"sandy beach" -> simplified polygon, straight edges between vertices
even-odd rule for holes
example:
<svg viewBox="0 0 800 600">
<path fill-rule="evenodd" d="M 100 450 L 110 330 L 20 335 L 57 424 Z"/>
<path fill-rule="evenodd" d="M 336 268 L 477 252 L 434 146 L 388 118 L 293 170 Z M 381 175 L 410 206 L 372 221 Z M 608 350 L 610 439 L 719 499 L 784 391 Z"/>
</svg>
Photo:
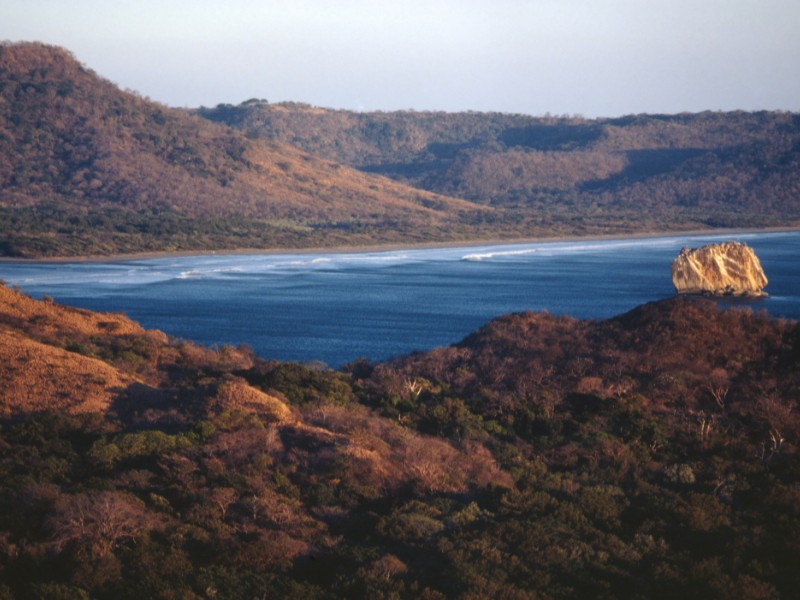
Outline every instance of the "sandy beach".
<svg viewBox="0 0 800 600">
<path fill-rule="evenodd" d="M 0 263 L 71 263 L 94 262 L 118 262 L 161 259 L 175 257 L 226 255 L 267 255 L 338 254 L 388 252 L 402 250 L 419 250 L 445 248 L 470 248 L 487 246 L 582 241 L 624 240 L 654 238 L 675 236 L 720 235 L 734 235 L 799 231 L 800 227 L 773 227 L 769 228 L 705 229 L 640 232 L 627 234 L 609 234 L 578 236 L 574 235 L 512 238 L 495 238 L 402 244 L 398 243 L 310 247 L 300 248 L 249 248 L 210 250 L 159 251 L 101 255 L 32 258 L 0 257 Z"/>
</svg>

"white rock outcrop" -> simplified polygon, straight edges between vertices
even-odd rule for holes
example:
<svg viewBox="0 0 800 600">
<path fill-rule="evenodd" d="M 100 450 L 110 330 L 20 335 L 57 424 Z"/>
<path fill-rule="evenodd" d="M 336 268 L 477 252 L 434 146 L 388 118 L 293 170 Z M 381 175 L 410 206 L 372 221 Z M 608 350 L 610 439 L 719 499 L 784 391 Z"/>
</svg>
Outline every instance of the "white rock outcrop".
<svg viewBox="0 0 800 600">
<path fill-rule="evenodd" d="M 717 244 L 712 244 L 695 249 L 683 248 L 672 264 L 672 278 L 677 293 L 718 295 L 755 296 L 767 295 L 763 290 L 768 282 L 760 263 L 752 248 L 743 243 L 731 241 Z"/>
</svg>

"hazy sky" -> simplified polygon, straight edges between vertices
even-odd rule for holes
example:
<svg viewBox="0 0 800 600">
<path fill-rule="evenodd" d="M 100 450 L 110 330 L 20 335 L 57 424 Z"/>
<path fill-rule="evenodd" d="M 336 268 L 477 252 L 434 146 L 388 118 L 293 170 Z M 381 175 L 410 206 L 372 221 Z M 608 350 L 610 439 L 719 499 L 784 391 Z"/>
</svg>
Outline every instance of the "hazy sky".
<svg viewBox="0 0 800 600">
<path fill-rule="evenodd" d="M 113 82 L 168 105 L 193 107 L 239 102 L 254 97 L 276 101 L 295 100 L 326 107 L 371 110 L 417 109 L 464 110 L 616 116 L 630 113 L 746 109 L 779 109 L 800 111 L 800 0 L 787 0 L 113 0 L 0 0 L 0 39 L 41 41 L 66 47 L 84 64 Z"/>
</svg>

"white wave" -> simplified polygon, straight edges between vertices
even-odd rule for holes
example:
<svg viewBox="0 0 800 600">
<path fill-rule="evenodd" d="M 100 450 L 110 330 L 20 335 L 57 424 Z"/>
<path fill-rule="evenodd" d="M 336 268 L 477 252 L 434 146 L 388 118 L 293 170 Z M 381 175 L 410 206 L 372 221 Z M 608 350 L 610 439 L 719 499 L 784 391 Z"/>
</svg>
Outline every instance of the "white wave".
<svg viewBox="0 0 800 600">
<path fill-rule="evenodd" d="M 314 257 L 308 257 L 301 259 L 290 260 L 285 262 L 277 262 L 265 263 L 261 265 L 261 270 L 264 270 L 268 268 L 298 268 L 312 267 L 333 263 L 332 258 L 316 256 Z"/>
<path fill-rule="evenodd" d="M 209 269 L 200 273 L 202 276 L 211 278 L 231 274 L 241 273 L 243 269 L 236 267 L 232 267 L 228 268 L 217 268 Z"/>
<path fill-rule="evenodd" d="M 387 253 L 383 254 L 372 254 L 364 255 L 364 258 L 368 260 L 373 260 L 385 262 L 400 261 L 407 261 L 413 259 L 413 255 L 410 253 Z M 416 258 L 421 258 L 420 255 L 427 251 L 419 251 L 416 256 Z"/>
<path fill-rule="evenodd" d="M 184 280 L 187 279 L 194 279 L 198 278 L 202 276 L 202 272 L 197 270 L 186 270 L 188 271 L 183 271 L 178 274 L 176 278 Z"/>
<path fill-rule="evenodd" d="M 239 266 L 231 266 L 229 267 L 219 267 L 207 269 L 195 269 L 183 271 L 178 274 L 177 279 L 191 279 L 215 277 L 221 275 L 225 275 L 233 273 L 241 273 L 245 270 Z"/>
<path fill-rule="evenodd" d="M 547 257 L 569 254 L 614 252 L 622 249 L 633 248 L 661 248 L 680 247 L 689 243 L 698 243 L 698 238 L 689 236 L 682 237 L 672 236 L 670 237 L 619 239 L 557 242 L 540 242 L 533 244 L 521 244 L 492 246 L 474 248 L 473 252 L 459 256 L 462 261 L 484 261 L 510 259 L 529 256 L 534 254 Z M 702 239 L 704 244 L 708 236 Z"/>
<path fill-rule="evenodd" d="M 529 249 L 506 250 L 491 251 L 482 253 L 475 253 L 466 255 L 462 257 L 462 260 L 469 261 L 481 261 L 489 259 L 512 256 L 518 256 L 529 255 L 541 251 L 537 248 L 527 248 Z"/>
</svg>

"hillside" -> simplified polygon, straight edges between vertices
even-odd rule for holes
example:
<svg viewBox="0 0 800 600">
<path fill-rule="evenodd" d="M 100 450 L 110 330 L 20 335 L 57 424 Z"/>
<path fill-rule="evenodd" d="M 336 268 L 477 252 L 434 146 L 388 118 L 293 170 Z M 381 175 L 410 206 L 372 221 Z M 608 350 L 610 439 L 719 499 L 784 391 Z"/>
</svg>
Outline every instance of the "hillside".
<svg viewBox="0 0 800 600">
<path fill-rule="evenodd" d="M 149 250 L 291 247 L 386 242 L 408 242 L 474 235 L 475 225 L 487 211 L 470 203 L 411 188 L 379 176 L 363 173 L 279 143 L 257 140 L 225 127 L 125 92 L 78 63 L 66 50 L 37 44 L 4 44 L 0 45 L 0 254 L 15 256 L 104 254 Z"/>
<path fill-rule="evenodd" d="M 480 113 L 357 113 L 255 100 L 208 109 L 172 109 L 123 90 L 80 64 L 66 50 L 35 43 L 4 43 L 0 45 L 0 255 L 25 257 L 154 251 L 308 247 L 644 232 L 724 227 L 797 226 L 800 219 L 800 116 L 788 113 L 704 113 L 693 115 L 643 115 L 597 120 Z"/>
<path fill-rule="evenodd" d="M 122 315 L 93 313 L 35 300 L 0 285 L 0 597 L 5 598 L 427 598 L 790 598 L 800 583 L 800 463 L 798 459 L 800 376 L 800 327 L 747 311 L 718 309 L 710 300 L 680 298 L 654 303 L 605 321 L 583 321 L 541 313 L 508 314 L 452 346 L 378 365 L 358 362 L 337 373 L 263 360 L 244 348 L 207 349 L 141 328 Z"/>
<path fill-rule="evenodd" d="M 787 226 L 800 223 L 800 115 L 788 113 L 744 112 L 667 115 L 637 115 L 611 119 L 593 119 L 474 113 L 389 112 L 363 113 L 323 109 L 300 104 L 271 104 L 253 99 L 238 106 L 225 105 L 196 111 L 207 119 L 230 124 L 253 137 L 289 143 L 314 154 L 434 192 L 456 196 L 502 209 L 500 219 L 518 218 L 529 227 L 571 233 L 713 227 Z"/>
</svg>

